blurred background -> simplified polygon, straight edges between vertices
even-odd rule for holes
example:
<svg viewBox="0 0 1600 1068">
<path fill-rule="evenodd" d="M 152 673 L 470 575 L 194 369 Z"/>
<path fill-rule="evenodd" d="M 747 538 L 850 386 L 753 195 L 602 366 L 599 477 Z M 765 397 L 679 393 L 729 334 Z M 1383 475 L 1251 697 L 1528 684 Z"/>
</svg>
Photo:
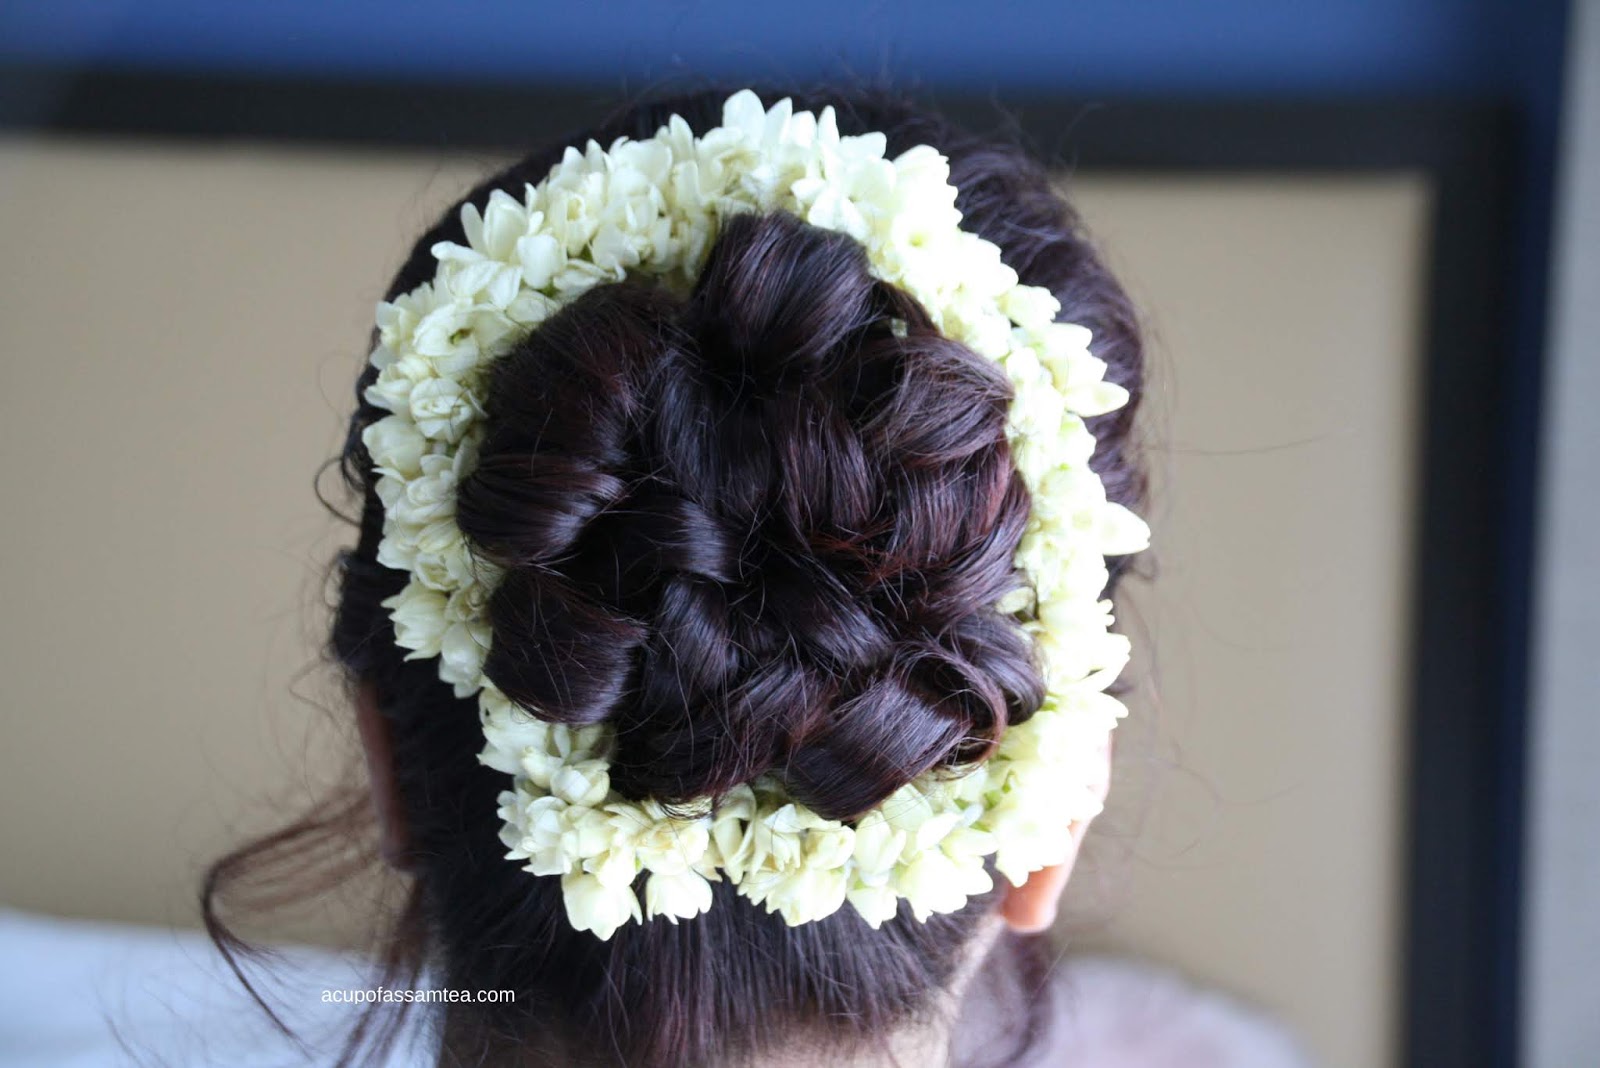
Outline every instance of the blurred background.
<svg viewBox="0 0 1600 1068">
<path fill-rule="evenodd" d="M 325 622 L 323 572 L 347 533 L 317 503 L 312 477 L 338 447 L 376 302 L 412 240 L 472 183 L 534 141 L 563 133 L 636 92 L 708 80 L 884 81 L 912 90 L 979 130 L 1016 127 L 1045 155 L 1144 312 L 1153 360 L 1143 429 L 1153 476 L 1154 575 L 1134 583 L 1118 613 L 1137 650 L 1112 799 L 1069 890 L 1060 932 L 1069 951 L 1138 955 L 1276 1015 L 1332 1067 L 1600 1064 L 1592 969 L 1600 959 L 1597 727 L 1595 502 L 1600 84 L 1600 5 L 1539 0 L 1337 0 L 1327 3 L 813 3 L 803 10 L 721 2 L 218 4 L 63 0 L 0 6 L 0 353 L 0 490 L 8 504 L 0 549 L 0 902 L 31 913 L 193 928 L 196 877 L 208 859 L 354 767 L 341 691 L 317 660 Z M 352 920 L 336 903 L 279 934 L 339 944 Z"/>
</svg>

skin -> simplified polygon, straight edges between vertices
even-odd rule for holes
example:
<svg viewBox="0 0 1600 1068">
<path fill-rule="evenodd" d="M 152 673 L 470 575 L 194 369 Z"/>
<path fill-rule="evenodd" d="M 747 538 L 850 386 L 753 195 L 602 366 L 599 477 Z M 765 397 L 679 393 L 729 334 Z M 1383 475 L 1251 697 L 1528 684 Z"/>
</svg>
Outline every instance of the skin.
<svg viewBox="0 0 1600 1068">
<path fill-rule="evenodd" d="M 1049 930 L 1056 918 L 1059 901 L 1070 876 L 1091 821 L 1074 822 L 1069 828 L 1071 846 L 1066 862 L 1033 872 L 1020 886 L 1008 886 L 994 915 L 973 940 L 969 963 L 948 993 L 946 1018 L 952 1022 L 963 991 L 1004 929 L 1025 935 Z M 357 725 L 369 776 L 371 797 L 380 832 L 380 849 L 386 862 L 396 870 L 407 871 L 407 835 L 395 784 L 387 725 L 379 712 L 373 687 L 363 682 L 356 692 Z M 859 1062 L 861 1066 L 884 1064 L 948 1064 L 949 1025 L 922 1028 L 891 1039 L 891 1057 Z M 1110 785 L 1112 742 L 1109 732 L 1104 741 L 1096 790 L 1103 803 Z M 774 1060 L 763 1068 L 814 1068 L 815 1061 Z M 848 1068 L 835 1059 L 829 1068 Z"/>
</svg>

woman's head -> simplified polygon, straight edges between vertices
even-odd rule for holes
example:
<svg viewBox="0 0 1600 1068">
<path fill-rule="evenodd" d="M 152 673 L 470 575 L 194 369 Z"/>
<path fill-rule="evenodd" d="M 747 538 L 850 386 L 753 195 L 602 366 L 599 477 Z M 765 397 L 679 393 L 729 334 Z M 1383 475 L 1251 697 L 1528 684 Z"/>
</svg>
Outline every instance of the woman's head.
<svg viewBox="0 0 1600 1068">
<path fill-rule="evenodd" d="M 487 609 L 493 636 L 484 674 L 510 698 L 554 722 L 612 728 L 611 785 L 625 797 L 680 805 L 769 776 L 822 817 L 850 820 L 928 770 L 983 758 L 1006 729 L 1032 716 L 1045 692 L 1030 645 L 994 608 L 1022 580 L 1013 564 L 1031 503 L 1006 441 L 1010 383 L 991 361 L 940 334 L 914 299 L 874 279 L 855 240 L 776 213 L 733 217 L 718 234 L 691 293 L 633 279 L 594 287 L 519 340 L 490 370 L 478 464 L 457 491 L 457 523 L 475 553 L 503 574 Z M 456 697 L 429 659 L 406 659 L 384 604 L 407 580 L 378 559 L 385 514 L 361 432 L 386 413 L 363 398 L 351 420 L 342 469 L 361 506 L 357 545 L 342 555 L 332 649 L 361 694 L 380 801 L 415 890 L 394 960 L 428 958 L 442 986 L 517 991 L 514 1002 L 450 1006 L 445 1039 L 462 1062 L 701 1065 L 758 1055 L 778 1043 L 867 1044 L 933 1009 L 1006 891 L 975 896 L 962 911 L 916 919 L 907 907 L 874 930 L 851 908 L 793 927 L 719 881 L 710 910 L 690 919 L 622 925 L 606 942 L 567 923 L 560 883 L 506 860 L 495 813 L 505 776 L 477 760 L 483 741 L 475 700 Z M 841 134 L 883 132 L 890 156 L 926 143 L 948 158 L 963 227 L 992 242 L 1023 283 L 1052 291 L 1066 319 L 1089 328 L 1109 379 L 1139 396 L 1142 351 L 1130 307 L 1041 165 L 1016 146 L 965 134 L 937 116 L 876 92 L 787 93 L 800 111 L 835 107 Z M 698 134 L 719 123 L 724 92 L 710 91 L 640 103 L 595 128 L 538 149 L 467 194 L 464 203 L 540 181 L 570 144 L 648 138 L 675 113 Z M 1092 464 L 1113 501 L 1137 505 L 1144 484 L 1129 442 L 1133 403 L 1090 423 L 1099 445 Z M 437 241 L 466 242 L 456 206 L 420 240 L 385 295 L 391 300 L 432 278 Z"/>
</svg>

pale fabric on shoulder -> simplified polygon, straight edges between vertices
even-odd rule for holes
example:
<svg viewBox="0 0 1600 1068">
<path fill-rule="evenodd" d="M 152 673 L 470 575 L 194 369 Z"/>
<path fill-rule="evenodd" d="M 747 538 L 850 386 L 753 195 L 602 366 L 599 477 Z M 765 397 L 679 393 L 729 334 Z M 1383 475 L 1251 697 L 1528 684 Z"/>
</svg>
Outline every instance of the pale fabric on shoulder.
<svg viewBox="0 0 1600 1068">
<path fill-rule="evenodd" d="M 1136 960 L 1097 956 L 1066 956 L 1056 961 L 1046 976 L 1033 981 L 1023 941 L 1007 939 L 998 944 L 970 986 L 953 1033 L 951 1064 L 957 1068 L 1315 1068 L 1289 1029 L 1262 1012 L 1218 991 L 1205 989 L 1160 966 Z M 1042 983 L 1037 999 L 1024 987 Z"/>
<path fill-rule="evenodd" d="M 1056 1026 L 1047 1057 L 1038 1061 L 1039 1068 L 1310 1068 L 1314 1064 L 1286 1028 L 1263 1012 L 1222 993 L 1201 988 L 1167 970 L 1141 962 L 1105 957 L 1067 959 L 1056 970 L 1050 987 Z"/>
<path fill-rule="evenodd" d="M 107 1068 L 141 1064 L 169 1068 L 298 1068 L 331 1063 L 358 1006 L 324 1002 L 323 991 L 368 988 L 371 980 L 358 959 L 320 949 L 288 946 L 276 951 L 268 968 L 249 971 L 304 1044 L 299 1046 L 275 1029 L 242 987 L 203 933 L 101 921 L 71 920 L 0 908 L 0 1068 Z M 430 1068 L 437 1060 L 431 1040 L 416 1032 L 408 1034 L 381 1068 Z"/>
<path fill-rule="evenodd" d="M 69 920 L 0 907 L 0 1068 L 45 1065 L 74 1068 L 149 1064 L 178 1068 L 284 1068 L 331 1063 L 356 1007 L 323 1002 L 322 991 L 365 988 L 371 980 L 358 958 L 303 946 L 278 949 L 268 974 L 255 969 L 277 1010 L 306 1044 L 298 1048 L 269 1024 L 203 934 L 99 921 Z M 1286 1028 L 1234 999 L 1197 987 L 1160 968 L 1136 962 L 1104 958 L 1070 958 L 1057 965 L 1049 982 L 1049 1025 L 1030 1055 L 1010 1062 L 1010 1068 L 1313 1068 Z M 990 1063 L 1015 1040 L 1022 1021 L 1006 1019 L 980 996 L 956 1033 L 971 1052 L 958 1055 L 957 1063 Z M 433 1068 L 438 1046 L 416 1019 L 381 1068 Z"/>
</svg>

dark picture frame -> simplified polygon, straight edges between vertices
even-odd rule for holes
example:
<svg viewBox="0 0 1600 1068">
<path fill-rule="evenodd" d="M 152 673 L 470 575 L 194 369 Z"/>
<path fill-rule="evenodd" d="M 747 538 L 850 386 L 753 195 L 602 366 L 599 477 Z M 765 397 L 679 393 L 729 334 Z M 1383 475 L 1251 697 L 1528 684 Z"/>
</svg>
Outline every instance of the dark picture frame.
<svg viewBox="0 0 1600 1068">
<path fill-rule="evenodd" d="M 1427 175 L 1432 191 L 1425 311 L 1421 499 L 1413 546 L 1415 596 L 1407 822 L 1403 1063 L 1414 1068 L 1510 1066 L 1516 1061 L 1525 704 L 1521 682 L 1528 638 L 1522 595 L 1531 574 L 1532 513 L 1524 504 L 1533 476 L 1535 422 L 1524 406 L 1506 405 L 1529 370 L 1512 337 L 1510 260 L 1514 241 L 1517 125 L 1510 108 L 1491 102 L 1373 98 L 1360 100 L 1144 99 L 1091 102 L 1054 96 L 973 95 L 914 93 L 974 129 L 1013 128 L 1046 158 L 1077 171 L 1338 173 L 1404 171 Z M 0 131 L 68 135 L 309 143 L 345 147 L 504 150 L 567 132 L 615 107 L 623 95 L 615 90 L 497 85 L 373 83 L 215 74 L 10 66 L 0 68 Z"/>
</svg>

